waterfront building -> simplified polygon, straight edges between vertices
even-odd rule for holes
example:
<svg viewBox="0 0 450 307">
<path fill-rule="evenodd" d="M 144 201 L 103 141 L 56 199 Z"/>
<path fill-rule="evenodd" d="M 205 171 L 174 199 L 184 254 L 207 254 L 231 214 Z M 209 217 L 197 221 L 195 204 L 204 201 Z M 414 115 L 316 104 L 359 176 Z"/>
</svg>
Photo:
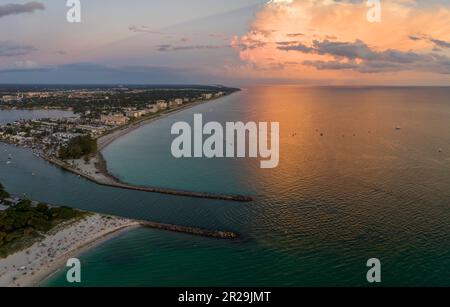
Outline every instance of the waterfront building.
<svg viewBox="0 0 450 307">
<path fill-rule="evenodd" d="M 204 93 L 206 94 L 202 94 L 203 99 L 208 100 L 212 99 L 213 98 L 213 94 L 211 93 Z"/>
<path fill-rule="evenodd" d="M 155 113 L 159 112 L 159 109 L 157 105 L 150 105 L 149 107 L 148 105 L 147 112 L 151 114 L 155 114 Z"/>
<path fill-rule="evenodd" d="M 168 103 L 164 100 L 159 100 L 156 102 L 156 106 L 157 106 L 159 110 L 164 110 L 168 108 Z"/>
<path fill-rule="evenodd" d="M 17 99 L 17 97 L 15 96 L 10 95 L 6 95 L 2 97 L 2 101 L 6 103 L 6 102 L 10 102 L 18 100 Z"/>
<path fill-rule="evenodd" d="M 146 111 L 144 110 L 128 110 L 130 111 L 126 111 L 126 116 L 130 118 L 139 118 L 145 115 L 146 115 Z"/>
<path fill-rule="evenodd" d="M 127 124 L 129 122 L 129 118 L 125 116 L 122 114 L 115 114 L 111 115 L 101 115 L 101 123 L 110 126 L 118 126 Z"/>
</svg>

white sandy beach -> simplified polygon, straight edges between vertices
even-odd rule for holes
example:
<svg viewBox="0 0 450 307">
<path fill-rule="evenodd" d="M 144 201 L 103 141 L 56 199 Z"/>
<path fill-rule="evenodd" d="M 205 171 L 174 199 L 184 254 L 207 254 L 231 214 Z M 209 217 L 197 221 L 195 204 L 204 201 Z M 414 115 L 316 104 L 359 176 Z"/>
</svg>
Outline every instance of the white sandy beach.
<svg viewBox="0 0 450 307">
<path fill-rule="evenodd" d="M 97 214 L 94 214 L 82 220 L 68 225 L 60 225 L 43 239 L 27 249 L 9 256 L 7 259 L 0 259 L 0 287 L 23 287 L 36 286 L 44 279 L 61 268 L 64 268 L 67 260 L 75 256 L 84 250 L 102 242 L 107 239 L 113 234 L 126 229 L 139 226 L 139 222 L 117 217 L 109 217 Z"/>
</svg>

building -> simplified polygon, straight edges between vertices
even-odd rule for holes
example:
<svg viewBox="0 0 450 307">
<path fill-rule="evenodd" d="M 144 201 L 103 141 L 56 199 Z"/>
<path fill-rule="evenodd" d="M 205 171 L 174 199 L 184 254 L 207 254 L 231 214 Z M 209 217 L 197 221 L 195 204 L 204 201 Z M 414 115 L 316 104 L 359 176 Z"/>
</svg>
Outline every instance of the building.
<svg viewBox="0 0 450 307">
<path fill-rule="evenodd" d="M 9 102 L 16 101 L 17 99 L 17 97 L 15 96 L 10 95 L 6 95 L 2 97 L 2 101 L 5 102 Z"/>
<path fill-rule="evenodd" d="M 127 124 L 129 122 L 129 118 L 125 116 L 122 114 L 117 114 L 111 115 L 101 115 L 101 123 L 110 126 L 119 126 Z"/>
<path fill-rule="evenodd" d="M 208 100 L 212 99 L 213 98 L 213 94 L 211 93 L 204 93 L 206 94 L 202 94 L 203 99 Z"/>
<path fill-rule="evenodd" d="M 159 109 L 157 105 L 150 105 L 152 106 L 148 106 L 147 111 L 147 112 L 151 114 L 155 114 L 155 113 L 159 112 Z"/>
<path fill-rule="evenodd" d="M 126 116 L 130 118 L 139 118 L 145 115 L 145 111 L 141 110 L 129 110 L 131 111 L 126 111 Z"/>
<path fill-rule="evenodd" d="M 168 108 L 168 103 L 164 100 L 158 100 L 156 103 L 157 108 L 160 110 L 164 110 Z"/>
<path fill-rule="evenodd" d="M 87 125 L 79 125 L 75 128 L 85 131 L 87 131 L 91 136 L 95 137 L 103 134 L 106 130 L 106 128 L 104 127 L 98 127 Z"/>
<path fill-rule="evenodd" d="M 60 143 L 66 143 L 66 144 L 72 139 L 77 137 L 81 135 L 82 134 L 74 133 L 70 133 L 56 132 L 58 133 L 53 133 L 53 135 L 52 136 L 57 139 Z"/>
<path fill-rule="evenodd" d="M 174 101 L 170 101 L 169 103 L 169 107 L 172 108 L 174 108 L 178 106 L 178 104 Z"/>
</svg>

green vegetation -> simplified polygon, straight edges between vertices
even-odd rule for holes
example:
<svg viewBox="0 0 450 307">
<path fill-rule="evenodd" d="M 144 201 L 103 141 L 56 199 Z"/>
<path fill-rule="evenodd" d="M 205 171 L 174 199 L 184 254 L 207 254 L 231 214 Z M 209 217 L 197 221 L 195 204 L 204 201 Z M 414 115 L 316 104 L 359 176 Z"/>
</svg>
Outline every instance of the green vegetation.
<svg viewBox="0 0 450 307">
<path fill-rule="evenodd" d="M 3 186 L 0 182 L 0 201 L 1 201 L 5 199 L 10 197 L 9 193 L 3 189 L 5 188 Z"/>
<path fill-rule="evenodd" d="M 187 98 L 190 102 L 201 98 L 202 94 L 206 94 L 222 92 L 226 94 L 230 94 L 240 89 L 221 86 L 177 85 L 129 85 L 125 87 L 119 86 L 99 86 L 95 85 L 91 86 L 84 85 L 80 86 L 75 85 L 71 86 L 67 85 L 61 86 L 17 86 L 11 85 L 0 88 L 0 97 L 7 95 L 15 96 L 19 93 L 25 93 L 24 98 L 19 101 L 13 101 L 3 102 L 0 107 L 27 109 L 47 107 L 54 109 L 71 109 L 76 113 L 91 118 L 97 118 L 106 111 L 113 113 L 120 110 L 125 107 L 132 107 L 141 108 L 158 100 L 170 100 L 178 98 Z M 27 97 L 26 92 L 43 92 L 43 97 Z M 83 115 L 88 111 L 90 115 Z M 83 91 L 82 95 L 76 94 Z"/>
<path fill-rule="evenodd" d="M 79 159 L 85 156 L 89 156 L 97 151 L 97 141 L 88 135 L 84 136 L 79 136 L 72 139 L 66 147 L 61 147 L 59 153 L 59 157 L 62 159 Z"/>
<path fill-rule="evenodd" d="M 31 201 L 27 200 L 22 200 L 17 205 L 9 207 L 6 211 L 0 211 L 0 258 L 5 257 L 19 250 L 29 247 L 44 234 L 51 230 L 61 223 L 72 220 L 84 217 L 87 213 L 82 212 L 68 207 L 52 208 L 45 204 L 41 203 L 34 207 Z"/>
</svg>

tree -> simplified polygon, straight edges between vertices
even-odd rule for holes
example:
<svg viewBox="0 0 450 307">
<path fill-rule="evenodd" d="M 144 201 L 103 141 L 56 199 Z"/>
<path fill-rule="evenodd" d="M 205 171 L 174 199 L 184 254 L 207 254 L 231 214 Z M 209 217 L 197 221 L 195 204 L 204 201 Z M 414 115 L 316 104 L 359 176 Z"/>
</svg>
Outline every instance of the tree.
<svg viewBox="0 0 450 307">
<path fill-rule="evenodd" d="M 74 138 L 70 140 L 67 146 L 60 148 L 59 155 L 60 159 L 80 159 L 81 157 L 91 155 L 97 151 L 97 141 L 89 135 L 79 136 Z"/>
<path fill-rule="evenodd" d="M 4 188 L 2 184 L 0 182 L 0 200 L 4 200 L 5 198 L 9 198 L 10 196 L 10 194 L 4 190 Z"/>
<path fill-rule="evenodd" d="M 36 207 L 37 211 L 43 213 L 47 213 L 49 209 L 49 206 L 48 205 L 43 203 L 39 203 Z"/>
</svg>

